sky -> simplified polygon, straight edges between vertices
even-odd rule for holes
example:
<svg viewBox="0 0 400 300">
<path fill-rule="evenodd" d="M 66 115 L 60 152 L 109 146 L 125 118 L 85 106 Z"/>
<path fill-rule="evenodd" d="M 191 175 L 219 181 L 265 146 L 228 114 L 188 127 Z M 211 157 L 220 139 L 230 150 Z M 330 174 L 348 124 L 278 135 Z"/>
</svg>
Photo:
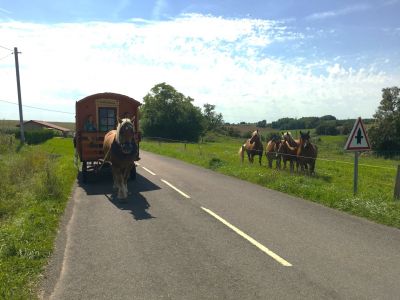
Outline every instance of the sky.
<svg viewBox="0 0 400 300">
<path fill-rule="evenodd" d="M 239 0 L 196 1 L 170 0 L 113 0 L 50 1 L 0 0 L 0 119 L 18 119 L 18 101 L 13 48 L 18 47 L 24 119 L 70 122 L 74 122 L 75 102 L 91 94 L 102 92 L 113 92 L 127 95 L 141 102 L 153 86 L 164 81 L 183 94 L 194 99 L 193 104 L 200 107 L 207 103 L 215 105 L 215 110 L 223 115 L 225 121 L 232 123 L 265 121 L 270 122 L 286 117 L 297 118 L 311 116 L 333 115 L 339 119 L 372 117 L 380 102 L 383 88 L 400 85 L 400 0 L 307 0 Z"/>
</svg>

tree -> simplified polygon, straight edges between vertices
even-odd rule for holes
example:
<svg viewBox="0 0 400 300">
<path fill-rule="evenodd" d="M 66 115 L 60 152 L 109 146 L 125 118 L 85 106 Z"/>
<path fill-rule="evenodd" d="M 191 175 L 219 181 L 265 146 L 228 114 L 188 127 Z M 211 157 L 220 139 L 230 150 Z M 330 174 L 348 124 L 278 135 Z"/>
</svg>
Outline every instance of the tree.
<svg viewBox="0 0 400 300">
<path fill-rule="evenodd" d="M 192 97 L 187 97 L 180 93 L 173 87 L 165 83 L 161 83 L 154 86 L 144 98 L 144 103 L 141 108 L 141 126 L 145 135 L 153 137 L 160 137 L 179 140 L 197 141 L 203 131 L 204 125 L 204 120 L 200 108 L 194 106 Z"/>
<path fill-rule="evenodd" d="M 336 120 L 336 117 L 335 117 L 331 115 L 326 115 L 319 118 L 321 119 L 319 120 L 324 121 L 329 121 Z"/>
<path fill-rule="evenodd" d="M 214 131 L 222 127 L 224 123 L 222 114 L 221 113 L 217 114 L 215 111 L 215 105 L 209 104 L 208 103 L 203 105 L 203 114 L 205 121 L 206 130 L 209 131 Z"/>
<path fill-rule="evenodd" d="M 396 87 L 382 89 L 382 99 L 376 113 L 374 114 L 375 122 L 368 132 L 373 149 L 381 152 L 385 151 L 385 155 L 389 156 L 396 153 L 392 153 L 386 151 L 400 151 L 400 89 Z"/>
<path fill-rule="evenodd" d="M 309 129 L 315 128 L 319 125 L 320 119 L 317 117 L 303 117 L 298 120 L 301 121 L 302 121 L 304 125 L 304 127 L 302 128 Z"/>
<path fill-rule="evenodd" d="M 329 121 L 324 121 L 319 124 L 316 128 L 316 133 L 319 135 L 336 135 L 340 132 L 337 129 L 337 125 L 335 120 L 331 120 Z"/>
<path fill-rule="evenodd" d="M 267 121 L 266 120 L 262 120 L 262 121 L 257 122 L 257 127 L 259 127 L 263 128 L 267 127 Z"/>
</svg>

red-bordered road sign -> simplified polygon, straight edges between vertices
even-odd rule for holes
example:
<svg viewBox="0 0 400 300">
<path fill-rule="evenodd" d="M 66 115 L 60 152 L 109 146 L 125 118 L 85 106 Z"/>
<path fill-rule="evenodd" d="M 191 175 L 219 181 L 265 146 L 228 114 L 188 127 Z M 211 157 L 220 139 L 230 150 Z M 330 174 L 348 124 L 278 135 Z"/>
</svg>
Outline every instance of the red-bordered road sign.
<svg viewBox="0 0 400 300">
<path fill-rule="evenodd" d="M 364 151 L 371 150 L 371 148 L 369 140 L 363 123 L 361 117 L 359 117 L 356 121 L 350 134 L 345 145 L 344 149 L 348 151 Z"/>
</svg>

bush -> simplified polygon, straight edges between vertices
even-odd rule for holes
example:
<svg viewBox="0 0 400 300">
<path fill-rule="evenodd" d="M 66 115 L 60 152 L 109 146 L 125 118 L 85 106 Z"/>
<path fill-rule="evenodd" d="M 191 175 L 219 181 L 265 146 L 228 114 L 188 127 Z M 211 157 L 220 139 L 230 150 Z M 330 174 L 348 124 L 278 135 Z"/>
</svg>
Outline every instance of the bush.
<svg viewBox="0 0 400 300">
<path fill-rule="evenodd" d="M 14 135 L 21 130 L 17 129 L 19 128 L 11 127 L 2 127 L 4 128 L 0 128 L 0 134 L 10 134 Z"/>
<path fill-rule="evenodd" d="M 50 130 L 38 130 L 34 131 L 25 131 L 24 134 L 25 138 L 25 142 L 28 144 L 39 144 L 44 142 L 54 137 L 55 135 L 54 131 Z M 21 134 L 19 130 L 18 132 L 15 133 L 15 138 L 20 139 L 21 138 Z"/>
<path fill-rule="evenodd" d="M 321 135 L 337 135 L 339 132 L 336 126 L 336 122 L 334 121 L 326 121 L 317 126 L 316 130 L 316 134 Z"/>
<path fill-rule="evenodd" d="M 249 131 L 245 132 L 241 134 L 241 138 L 245 138 L 247 139 L 251 138 L 251 137 L 253 133 L 253 131 Z"/>
<path fill-rule="evenodd" d="M 211 131 L 206 133 L 202 140 L 204 142 L 216 142 L 218 140 L 218 136 L 215 132 L 211 132 Z"/>
<path fill-rule="evenodd" d="M 0 132 L 0 154 L 3 154 L 9 152 L 13 149 L 13 147 L 15 144 L 15 139 L 14 135 L 9 134 L 5 134 Z"/>
<path fill-rule="evenodd" d="M 224 127 L 225 131 L 228 136 L 235 137 L 240 137 L 240 131 L 237 129 L 233 127 Z"/>
<path fill-rule="evenodd" d="M 349 135 L 353 127 L 355 120 L 349 120 L 342 123 L 344 124 L 340 127 L 339 132 L 340 130 L 340 134 L 345 135 Z"/>
</svg>

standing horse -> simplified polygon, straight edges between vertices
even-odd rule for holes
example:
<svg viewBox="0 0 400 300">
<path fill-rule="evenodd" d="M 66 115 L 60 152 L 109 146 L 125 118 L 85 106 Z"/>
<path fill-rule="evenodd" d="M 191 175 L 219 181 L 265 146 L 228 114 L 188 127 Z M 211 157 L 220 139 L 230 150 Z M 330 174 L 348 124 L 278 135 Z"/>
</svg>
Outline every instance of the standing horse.
<svg viewBox="0 0 400 300">
<path fill-rule="evenodd" d="M 239 150 L 239 154 L 241 158 L 241 162 L 243 163 L 244 157 L 244 152 L 246 152 L 248 156 L 249 162 L 252 163 L 254 162 L 254 157 L 255 155 L 259 155 L 259 163 L 261 166 L 261 162 L 263 153 L 263 146 L 258 130 L 257 130 L 252 133 L 252 137 L 245 142 L 241 147 Z"/>
<path fill-rule="evenodd" d="M 281 160 L 281 156 L 278 152 L 279 148 L 281 144 L 281 138 L 277 135 L 273 135 L 271 140 L 267 143 L 265 150 L 266 158 L 267 156 L 268 164 L 269 168 L 272 168 L 272 163 L 275 158 L 276 160 L 276 168 L 279 169 L 280 167 Z"/>
<path fill-rule="evenodd" d="M 298 162 L 300 165 L 302 173 L 303 172 L 307 169 L 310 175 L 311 175 L 315 173 L 315 163 L 317 156 L 318 149 L 316 145 L 313 145 L 310 141 L 310 132 L 309 130 L 306 134 L 301 131 L 300 132 L 300 136 L 299 146 L 297 150 L 297 156 Z"/>
<path fill-rule="evenodd" d="M 117 189 L 117 199 L 126 199 L 128 196 L 128 192 L 127 183 L 131 170 L 134 165 L 134 160 L 138 154 L 138 148 L 134 138 L 134 128 L 133 121 L 128 118 L 125 118 L 121 120 L 120 119 L 116 130 L 112 130 L 107 133 L 104 138 L 103 149 L 105 156 L 104 161 L 110 162 L 112 166 L 112 171 L 114 184 L 113 187 Z"/>
<path fill-rule="evenodd" d="M 282 138 L 283 140 L 278 150 L 278 154 L 282 156 L 282 158 L 284 165 L 284 169 L 286 169 L 286 164 L 288 160 L 290 163 L 290 172 L 294 172 L 294 163 L 297 162 L 297 152 L 298 142 L 294 140 L 290 132 L 285 132 L 287 133 L 282 133 Z M 298 166 L 296 163 L 296 168 L 298 168 Z"/>
</svg>

